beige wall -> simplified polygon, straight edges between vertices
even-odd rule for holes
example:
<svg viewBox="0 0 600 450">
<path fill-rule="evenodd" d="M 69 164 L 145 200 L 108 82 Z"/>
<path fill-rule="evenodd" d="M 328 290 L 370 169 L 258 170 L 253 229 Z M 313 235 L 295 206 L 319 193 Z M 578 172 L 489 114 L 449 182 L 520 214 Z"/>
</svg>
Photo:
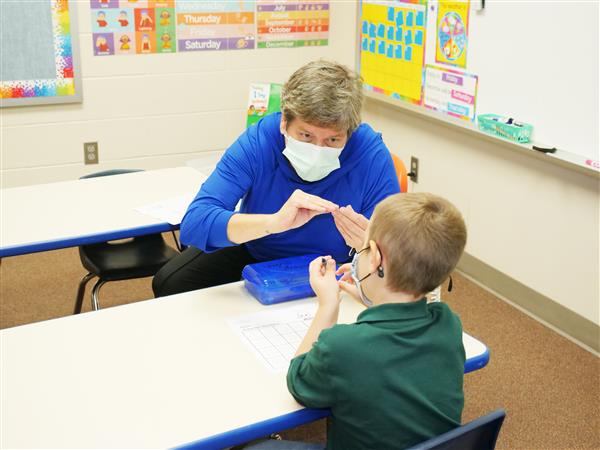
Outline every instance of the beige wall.
<svg viewBox="0 0 600 450">
<path fill-rule="evenodd" d="M 83 81 L 83 104 L 2 109 L 1 140 L 1 176 L 2 188 L 76 178 L 82 174 L 109 168 L 122 167 L 153 168 L 176 166 L 209 152 L 224 150 L 244 129 L 249 83 L 254 82 L 283 82 L 293 71 L 304 63 L 321 57 L 335 59 L 351 66 L 354 62 L 354 33 L 357 7 L 353 2 L 332 0 L 330 46 L 312 48 L 251 50 L 247 51 L 197 52 L 159 55 L 93 57 L 89 1 L 78 2 L 78 12 Z M 100 165 L 83 166 L 83 142 L 97 141 L 99 145 Z"/>
<path fill-rule="evenodd" d="M 447 197 L 464 212 L 469 231 L 467 252 L 505 274 L 595 323 L 600 325 L 600 265 L 599 261 L 600 233 L 599 229 L 600 199 L 598 178 L 586 175 L 533 158 L 498 144 L 481 140 L 464 132 L 369 99 L 362 118 L 382 133 L 385 143 L 408 164 L 412 154 L 420 159 L 419 184 L 411 184 L 408 190 L 433 192 Z"/>
</svg>

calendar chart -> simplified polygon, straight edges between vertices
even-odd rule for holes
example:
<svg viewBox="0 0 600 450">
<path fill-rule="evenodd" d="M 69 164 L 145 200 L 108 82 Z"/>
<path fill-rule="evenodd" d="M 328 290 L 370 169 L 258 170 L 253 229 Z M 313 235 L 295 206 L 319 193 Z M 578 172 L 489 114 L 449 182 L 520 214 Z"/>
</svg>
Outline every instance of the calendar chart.
<svg viewBox="0 0 600 450">
<path fill-rule="evenodd" d="M 176 4 L 177 20 L 177 39 L 179 52 L 198 51 L 238 50 L 253 49 L 255 45 L 255 4 L 254 0 L 220 1 L 178 0 Z"/>
<path fill-rule="evenodd" d="M 329 30 L 329 2 L 322 0 L 307 0 L 287 1 L 257 0 L 257 30 L 258 48 L 298 47 L 327 45 Z"/>
</svg>

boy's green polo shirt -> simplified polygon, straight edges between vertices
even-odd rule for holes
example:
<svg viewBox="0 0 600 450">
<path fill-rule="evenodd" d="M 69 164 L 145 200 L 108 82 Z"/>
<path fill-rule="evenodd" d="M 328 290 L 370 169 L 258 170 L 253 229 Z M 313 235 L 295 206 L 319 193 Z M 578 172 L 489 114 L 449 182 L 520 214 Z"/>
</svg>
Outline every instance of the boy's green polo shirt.
<svg viewBox="0 0 600 450">
<path fill-rule="evenodd" d="M 322 332 L 310 351 L 293 359 L 287 375 L 288 388 L 297 401 L 308 407 L 331 408 L 333 417 L 328 434 L 327 449 L 401 449 L 447 431 L 460 425 L 464 402 L 463 381 L 465 354 L 462 342 L 462 327 L 459 319 L 444 302 L 427 304 L 424 299 L 416 302 L 385 304 L 369 308 L 359 315 L 356 323 L 348 325 L 337 325 Z"/>
</svg>

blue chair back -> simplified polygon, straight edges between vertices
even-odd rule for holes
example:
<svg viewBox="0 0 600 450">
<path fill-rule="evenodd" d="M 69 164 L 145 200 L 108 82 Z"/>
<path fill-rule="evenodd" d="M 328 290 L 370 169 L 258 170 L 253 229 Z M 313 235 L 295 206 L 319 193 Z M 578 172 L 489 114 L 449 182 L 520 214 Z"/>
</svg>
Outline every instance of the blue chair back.
<svg viewBox="0 0 600 450">
<path fill-rule="evenodd" d="M 505 410 L 498 410 L 479 418 L 469 423 L 456 428 L 443 434 L 411 447 L 406 450 L 493 450 L 495 446 L 505 415 Z"/>
</svg>

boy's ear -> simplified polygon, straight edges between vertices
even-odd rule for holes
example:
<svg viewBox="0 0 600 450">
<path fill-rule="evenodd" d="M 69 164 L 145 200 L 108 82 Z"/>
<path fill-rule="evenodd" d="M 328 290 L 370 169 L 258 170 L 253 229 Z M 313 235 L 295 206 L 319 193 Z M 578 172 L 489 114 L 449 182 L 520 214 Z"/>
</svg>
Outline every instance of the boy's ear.
<svg viewBox="0 0 600 450">
<path fill-rule="evenodd" d="M 369 240 L 369 249 L 370 247 L 369 256 L 371 268 L 370 266 L 370 272 L 374 271 L 381 266 L 382 260 L 382 256 L 377 244 L 374 240 Z"/>
</svg>

